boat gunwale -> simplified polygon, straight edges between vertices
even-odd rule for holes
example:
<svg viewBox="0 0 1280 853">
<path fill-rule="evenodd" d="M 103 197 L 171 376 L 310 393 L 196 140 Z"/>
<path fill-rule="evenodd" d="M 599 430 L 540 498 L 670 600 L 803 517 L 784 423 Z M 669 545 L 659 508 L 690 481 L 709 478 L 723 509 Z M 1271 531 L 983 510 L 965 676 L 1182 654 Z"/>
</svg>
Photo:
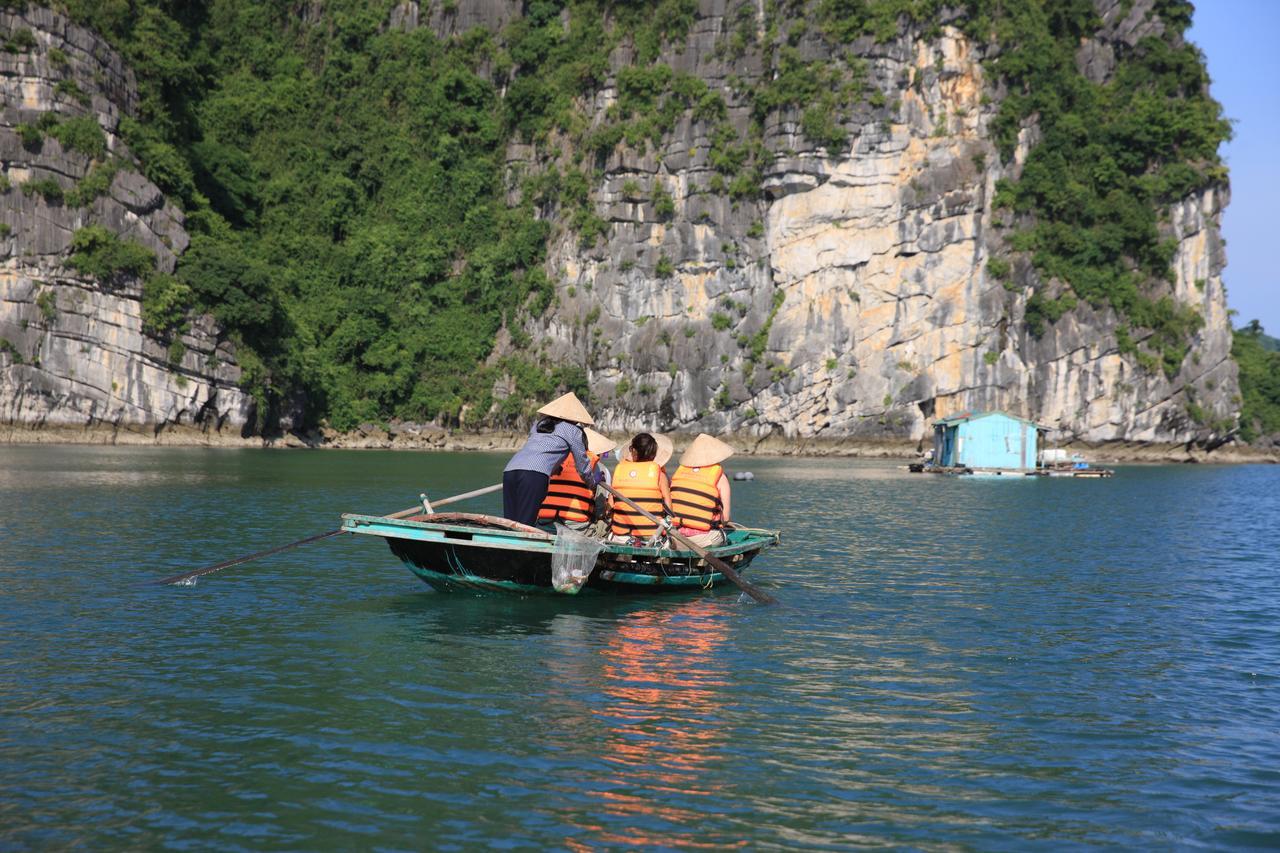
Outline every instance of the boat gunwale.
<svg viewBox="0 0 1280 853">
<path fill-rule="evenodd" d="M 533 542 L 553 542 L 554 535 L 539 531 L 523 530 L 499 527 L 491 528 L 482 528 L 455 523 L 439 522 L 423 522 L 402 518 L 394 518 L 386 516 L 372 516 L 354 513 L 343 513 L 342 517 L 344 529 L 348 527 L 347 521 L 382 524 L 393 528 L 400 527 L 419 529 L 454 531 L 474 534 L 479 531 L 486 533 L 521 539 L 527 539 Z"/>
<path fill-rule="evenodd" d="M 342 528 L 344 532 L 412 541 L 432 541 L 394 534 L 395 527 L 445 532 L 449 544 L 477 547 L 538 552 L 551 549 L 555 537 L 551 534 L 502 528 L 491 529 L 439 522 L 423 522 L 344 512 Z M 757 528 L 737 527 L 737 531 L 746 533 L 750 538 L 740 543 L 711 546 L 705 549 L 715 557 L 731 556 L 780 544 L 780 532 Z M 605 542 L 601 553 L 650 558 L 699 559 L 699 555 L 693 551 L 631 546 Z M 486 535 L 527 541 L 510 544 L 449 537 L 448 532 L 474 534 L 481 532 Z M 388 530 L 358 529 L 375 525 L 392 528 Z"/>
</svg>

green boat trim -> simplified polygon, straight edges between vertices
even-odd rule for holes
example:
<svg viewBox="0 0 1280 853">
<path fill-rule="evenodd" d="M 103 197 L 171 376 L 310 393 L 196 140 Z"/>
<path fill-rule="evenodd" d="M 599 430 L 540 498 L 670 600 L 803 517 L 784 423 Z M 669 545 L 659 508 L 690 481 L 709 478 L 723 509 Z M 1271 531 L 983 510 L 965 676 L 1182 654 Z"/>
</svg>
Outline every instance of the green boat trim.
<svg viewBox="0 0 1280 853">
<path fill-rule="evenodd" d="M 348 513 L 343 515 L 343 532 L 426 541 L 448 541 L 453 545 L 553 553 L 554 535 L 539 532 L 488 530 L 479 533 L 475 527 L 452 523 L 431 522 Z M 704 563 L 693 551 L 633 546 L 616 543 L 605 543 L 605 551 L 618 555 L 652 559 L 658 562 L 690 559 Z M 708 549 L 713 555 L 722 559 L 747 552 L 758 546 L 757 539 L 733 543 L 733 538 L 744 535 L 772 538 L 777 545 L 781 535 L 776 531 L 754 528 L 736 527 L 727 532 L 731 540 L 727 544 Z"/>
<path fill-rule="evenodd" d="M 446 523 L 421 522 L 412 520 L 354 514 L 344 514 L 342 528 L 344 532 L 423 541 L 447 541 L 454 545 L 527 551 L 545 551 L 549 554 L 553 551 L 554 536 L 520 531 L 485 530 L 479 533 L 475 527 Z"/>
</svg>

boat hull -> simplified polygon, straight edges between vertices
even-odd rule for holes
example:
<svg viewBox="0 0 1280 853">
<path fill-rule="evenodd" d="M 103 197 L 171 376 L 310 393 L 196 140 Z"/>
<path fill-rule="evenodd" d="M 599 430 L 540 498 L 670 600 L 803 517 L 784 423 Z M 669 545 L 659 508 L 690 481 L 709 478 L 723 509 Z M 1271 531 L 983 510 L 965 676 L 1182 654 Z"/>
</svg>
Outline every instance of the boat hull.
<svg viewBox="0 0 1280 853">
<path fill-rule="evenodd" d="M 493 591 L 522 594 L 553 593 L 552 574 L 554 538 L 546 533 L 492 517 L 461 514 L 442 514 L 402 520 L 363 516 L 344 516 L 344 532 L 379 536 L 414 575 L 440 592 Z M 692 552 L 641 548 L 609 544 L 599 555 L 581 594 L 673 593 L 710 589 L 728 582 L 724 575 Z M 728 543 L 708 551 L 742 572 L 762 551 L 777 544 L 779 536 L 771 531 L 737 529 L 730 532 Z"/>
</svg>

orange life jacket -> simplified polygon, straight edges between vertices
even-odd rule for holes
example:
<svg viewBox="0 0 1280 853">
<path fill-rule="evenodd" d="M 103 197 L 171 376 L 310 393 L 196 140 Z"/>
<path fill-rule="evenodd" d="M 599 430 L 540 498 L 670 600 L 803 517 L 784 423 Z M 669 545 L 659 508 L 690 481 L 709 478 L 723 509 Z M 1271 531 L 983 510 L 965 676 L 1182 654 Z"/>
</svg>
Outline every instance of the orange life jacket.
<svg viewBox="0 0 1280 853">
<path fill-rule="evenodd" d="M 576 469 L 573 454 L 569 452 L 558 470 L 550 478 L 548 491 L 537 516 L 541 521 L 579 522 L 583 523 L 591 521 L 594 504 L 594 487 L 587 486 Z M 594 471 L 600 456 L 587 452 L 591 469 Z"/>
<path fill-rule="evenodd" d="M 671 484 L 674 523 L 679 526 L 700 531 L 709 531 L 718 526 L 723 507 L 718 486 L 723 469 L 719 464 L 698 468 L 678 467 Z"/>
<path fill-rule="evenodd" d="M 642 462 L 622 461 L 615 468 L 612 485 L 616 491 L 634 501 L 640 506 L 660 518 L 666 513 L 659 482 L 659 467 L 654 461 Z M 644 538 L 654 535 L 659 530 L 657 525 L 623 501 L 615 499 L 613 507 L 611 531 L 616 535 L 627 535 Z"/>
</svg>

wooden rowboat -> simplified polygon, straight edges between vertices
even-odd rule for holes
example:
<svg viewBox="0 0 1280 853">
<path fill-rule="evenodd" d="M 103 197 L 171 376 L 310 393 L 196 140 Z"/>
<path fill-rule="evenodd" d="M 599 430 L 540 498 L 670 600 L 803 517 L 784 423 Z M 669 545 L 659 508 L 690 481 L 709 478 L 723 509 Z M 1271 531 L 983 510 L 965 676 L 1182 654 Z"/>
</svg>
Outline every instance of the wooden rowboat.
<svg viewBox="0 0 1280 853">
<path fill-rule="evenodd" d="M 552 593 L 552 561 L 555 537 L 549 533 L 495 516 L 464 513 L 432 513 L 404 518 L 343 514 L 342 532 L 383 537 L 392 551 L 416 576 L 439 591 L 498 591 L 522 593 Z M 691 551 L 609 544 L 605 545 L 583 587 L 583 593 L 674 592 L 711 588 L 726 582 L 725 576 Z M 727 543 L 707 551 L 742 572 L 759 553 L 780 543 L 778 532 L 747 528 L 730 529 Z"/>
</svg>

